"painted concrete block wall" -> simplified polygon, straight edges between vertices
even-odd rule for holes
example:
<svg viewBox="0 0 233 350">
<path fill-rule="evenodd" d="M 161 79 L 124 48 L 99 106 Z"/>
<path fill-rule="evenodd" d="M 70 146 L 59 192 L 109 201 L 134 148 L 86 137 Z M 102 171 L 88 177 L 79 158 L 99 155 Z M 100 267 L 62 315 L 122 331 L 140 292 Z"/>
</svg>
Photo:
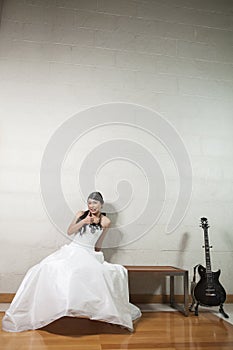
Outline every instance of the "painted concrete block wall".
<svg viewBox="0 0 233 350">
<path fill-rule="evenodd" d="M 189 270 L 191 278 L 192 267 L 198 263 L 204 264 L 203 233 L 199 225 L 200 217 L 205 216 L 209 219 L 212 263 L 213 270 L 222 268 L 221 281 L 229 294 L 233 294 L 233 283 L 230 277 L 233 260 L 233 191 L 232 139 L 233 123 L 233 2 L 228 0 L 217 1 L 209 0 L 127 0 L 123 1 L 103 0 L 4 0 L 0 31 L 0 100 L 1 111 L 0 122 L 1 132 L 0 155 L 0 226 L 0 292 L 15 292 L 27 269 L 68 241 L 50 221 L 41 197 L 40 186 L 40 168 L 45 149 L 55 131 L 72 116 L 88 108 L 112 102 L 123 102 L 142 106 L 158 112 L 176 131 L 182 139 L 191 161 L 193 172 L 193 190 L 190 204 L 182 222 L 171 234 L 166 234 L 166 227 L 179 192 L 179 177 L 173 160 L 163 144 L 135 126 L 114 124 L 88 131 L 71 149 L 63 165 L 61 180 L 65 198 L 74 212 L 85 207 L 85 201 L 81 196 L 76 174 L 87 156 L 99 144 L 120 138 L 137 143 L 145 147 L 157 158 L 166 180 L 166 198 L 162 214 L 155 226 L 139 239 L 117 249 L 105 249 L 106 259 L 114 263 L 127 264 L 143 264 L 176 265 Z M 124 178 L 132 185 L 133 193 L 130 204 L 117 215 L 117 222 L 123 225 L 140 214 L 149 194 L 148 185 L 154 179 L 147 179 L 144 172 L 128 159 L 114 159 L 100 169 L 93 169 L 96 185 L 104 194 L 108 205 L 117 200 L 117 183 Z M 148 291 L 159 292 L 159 286 L 153 287 L 149 281 L 136 281 L 132 281 L 132 291 L 145 293 L 145 285 Z M 146 212 L 140 226 L 144 233 L 148 220 Z M 135 150 L 132 160 L 139 156 Z"/>
</svg>

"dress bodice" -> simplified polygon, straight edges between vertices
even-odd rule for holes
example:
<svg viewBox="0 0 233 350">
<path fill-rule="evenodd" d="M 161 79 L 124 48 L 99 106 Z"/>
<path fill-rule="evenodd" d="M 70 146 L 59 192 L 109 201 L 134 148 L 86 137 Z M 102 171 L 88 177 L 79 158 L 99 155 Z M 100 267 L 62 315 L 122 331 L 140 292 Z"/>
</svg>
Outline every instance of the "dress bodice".
<svg viewBox="0 0 233 350">
<path fill-rule="evenodd" d="M 84 232 L 77 232 L 71 244 L 77 244 L 90 248 L 94 248 L 96 243 L 101 235 L 103 231 L 103 229 L 99 226 L 94 226 L 94 228 L 90 225 L 86 225 L 86 228 Z"/>
</svg>

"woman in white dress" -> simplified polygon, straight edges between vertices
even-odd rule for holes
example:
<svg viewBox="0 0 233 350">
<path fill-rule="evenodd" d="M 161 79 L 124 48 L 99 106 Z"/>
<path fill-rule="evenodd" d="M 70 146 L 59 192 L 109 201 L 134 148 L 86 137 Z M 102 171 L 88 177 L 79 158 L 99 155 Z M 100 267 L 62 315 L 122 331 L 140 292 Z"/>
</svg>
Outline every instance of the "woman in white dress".
<svg viewBox="0 0 233 350">
<path fill-rule="evenodd" d="M 128 279 L 127 271 L 123 266 L 106 262 L 100 249 L 104 238 L 110 225 L 110 220 L 100 212 L 104 202 L 102 195 L 98 192 L 92 192 L 87 199 L 88 210 L 84 212 L 78 212 L 68 229 L 68 235 L 74 235 L 73 241 L 47 257 L 28 271 L 21 284 L 9 308 L 6 312 L 2 322 L 3 331 L 16 332 L 41 328 L 64 316 L 77 317 L 85 317 L 91 319 L 120 325 L 133 332 L 133 321 L 141 316 L 139 308 L 129 303 Z"/>
</svg>

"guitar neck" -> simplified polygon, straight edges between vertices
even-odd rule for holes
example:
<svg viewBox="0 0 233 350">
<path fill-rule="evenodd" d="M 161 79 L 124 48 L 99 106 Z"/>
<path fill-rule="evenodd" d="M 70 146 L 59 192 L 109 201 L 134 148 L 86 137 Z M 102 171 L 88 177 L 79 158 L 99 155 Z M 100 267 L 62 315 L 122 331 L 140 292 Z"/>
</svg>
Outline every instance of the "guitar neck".
<svg viewBox="0 0 233 350">
<path fill-rule="evenodd" d="M 211 267 L 210 250 L 208 235 L 208 231 L 206 227 L 204 230 L 204 234 L 205 250 L 206 267 L 206 272 L 211 272 Z"/>
<path fill-rule="evenodd" d="M 208 287 L 209 286 L 211 287 L 213 283 L 213 276 L 211 268 L 210 250 L 208 234 L 208 227 L 204 228 L 204 234 L 205 250 L 206 268 L 206 273 Z"/>
</svg>

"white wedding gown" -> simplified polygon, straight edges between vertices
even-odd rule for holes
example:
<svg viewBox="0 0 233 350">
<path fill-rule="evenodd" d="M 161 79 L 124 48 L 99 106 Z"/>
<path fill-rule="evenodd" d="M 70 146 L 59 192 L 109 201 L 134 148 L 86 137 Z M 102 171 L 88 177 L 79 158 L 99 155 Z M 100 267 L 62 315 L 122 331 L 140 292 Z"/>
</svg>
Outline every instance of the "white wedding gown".
<svg viewBox="0 0 233 350">
<path fill-rule="evenodd" d="M 38 264 L 34 266 L 28 271 L 21 284 L 9 308 L 6 312 L 2 322 L 3 330 L 11 332 L 18 332 L 26 330 L 38 329 L 64 316 L 79 317 L 86 317 L 92 320 L 97 320 L 119 325 L 133 331 L 133 321 L 141 316 L 141 310 L 134 305 L 129 303 L 128 278 L 127 271 L 122 265 L 106 263 L 102 252 L 95 252 L 94 248 L 96 243 L 102 232 L 100 227 L 93 234 L 87 224 L 86 230 L 83 234 L 77 233 L 71 243 L 63 246 L 59 250 L 45 258 Z"/>
</svg>

